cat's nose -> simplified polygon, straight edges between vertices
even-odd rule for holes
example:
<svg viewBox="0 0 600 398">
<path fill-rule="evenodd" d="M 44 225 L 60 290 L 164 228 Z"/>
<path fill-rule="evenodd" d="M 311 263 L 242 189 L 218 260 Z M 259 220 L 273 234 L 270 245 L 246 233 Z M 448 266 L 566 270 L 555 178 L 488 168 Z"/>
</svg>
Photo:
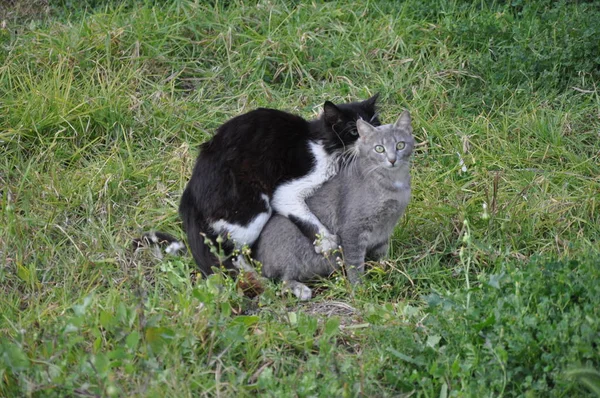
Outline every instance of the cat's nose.
<svg viewBox="0 0 600 398">
<path fill-rule="evenodd" d="M 395 158 L 393 159 L 388 159 L 392 166 L 394 166 L 396 162 L 397 159 Z"/>
</svg>

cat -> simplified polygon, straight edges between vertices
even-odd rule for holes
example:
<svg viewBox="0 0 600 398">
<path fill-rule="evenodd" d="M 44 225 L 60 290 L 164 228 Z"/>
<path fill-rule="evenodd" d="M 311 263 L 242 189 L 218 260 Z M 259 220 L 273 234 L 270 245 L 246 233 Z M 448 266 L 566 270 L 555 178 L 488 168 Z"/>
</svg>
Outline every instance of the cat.
<svg viewBox="0 0 600 398">
<path fill-rule="evenodd" d="M 289 290 L 301 300 L 309 300 L 312 295 L 311 289 L 302 283 L 318 276 L 329 276 L 343 261 L 349 281 L 354 284 L 359 282 L 364 271 L 365 259 L 377 260 L 387 255 L 391 234 L 409 202 L 411 193 L 410 160 L 414 145 L 410 114 L 405 110 L 394 124 L 375 127 L 362 120 L 357 121 L 358 140 L 353 149 L 354 159 L 334 177 L 322 185 L 307 201 L 309 207 L 331 232 L 338 235 L 341 241 L 341 250 L 328 257 L 315 253 L 310 242 L 290 220 L 275 214 L 264 228 L 253 249 L 255 259 L 262 263 L 262 273 L 264 277 L 283 280 Z"/>
<path fill-rule="evenodd" d="M 249 248 L 255 242 L 265 224 L 274 213 L 287 217 L 312 241 L 319 236 L 312 250 L 318 252 L 329 252 L 338 246 L 338 240 L 306 206 L 305 200 L 316 189 L 337 172 L 340 163 L 358 137 L 356 126 L 357 120 L 368 120 L 371 124 L 379 125 L 376 109 L 377 94 L 364 101 L 336 105 L 329 101 L 324 102 L 322 115 L 315 120 L 308 121 L 299 116 L 279 110 L 260 108 L 233 118 L 219 127 L 213 138 L 201 145 L 192 175 L 181 197 L 179 211 L 187 237 L 190 250 L 201 272 L 206 276 L 213 272 L 212 268 L 222 266 L 235 273 L 240 269 L 253 270 L 242 256 L 235 255 L 246 244 Z"/>
</svg>

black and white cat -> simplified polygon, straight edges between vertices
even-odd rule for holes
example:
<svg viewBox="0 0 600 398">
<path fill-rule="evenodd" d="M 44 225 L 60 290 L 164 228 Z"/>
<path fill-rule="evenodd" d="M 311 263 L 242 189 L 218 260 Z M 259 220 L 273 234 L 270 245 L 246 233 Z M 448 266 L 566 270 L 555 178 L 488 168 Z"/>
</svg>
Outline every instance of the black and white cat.
<svg viewBox="0 0 600 398">
<path fill-rule="evenodd" d="M 275 214 L 264 228 L 253 249 L 255 258 L 262 263 L 262 272 L 265 277 L 283 280 L 294 294 L 303 301 L 311 298 L 311 290 L 303 282 L 318 276 L 327 276 L 340 266 L 341 262 L 345 263 L 348 277 L 352 283 L 358 283 L 364 269 L 365 259 L 377 260 L 387 254 L 389 239 L 399 219 L 402 215 L 410 199 L 411 190 L 410 175 L 410 160 L 414 145 L 410 115 L 405 111 L 393 125 L 374 127 L 362 120 L 357 121 L 359 140 L 354 146 L 355 155 L 348 165 L 316 191 L 307 201 L 309 207 L 329 229 L 340 237 L 343 257 L 338 258 L 338 253 L 328 257 L 315 253 L 311 248 L 312 244 L 290 220 Z"/>
<path fill-rule="evenodd" d="M 376 110 L 377 95 L 364 101 L 337 105 L 326 101 L 320 118 L 310 121 L 283 111 L 261 108 L 233 118 L 219 128 L 213 138 L 202 145 L 191 177 L 182 196 L 179 211 L 193 257 L 204 275 L 212 274 L 212 267 L 221 265 L 230 270 L 248 267 L 245 263 L 232 257 L 231 253 L 245 245 L 251 246 L 258 238 L 264 226 L 274 212 L 289 218 L 312 241 L 319 237 L 313 249 L 317 252 L 327 252 L 338 247 L 338 240 L 308 208 L 304 200 L 327 180 L 336 174 L 344 153 L 348 153 L 358 137 L 356 122 L 360 119 L 379 126 Z M 215 254 L 214 246 L 220 246 L 228 257 L 220 258 Z M 158 243 L 159 236 L 147 234 L 144 239 Z M 180 247 L 179 242 L 166 240 L 170 247 Z M 216 236 L 221 236 L 224 242 L 216 244 Z M 213 251 L 204 239 L 213 242 Z"/>
</svg>

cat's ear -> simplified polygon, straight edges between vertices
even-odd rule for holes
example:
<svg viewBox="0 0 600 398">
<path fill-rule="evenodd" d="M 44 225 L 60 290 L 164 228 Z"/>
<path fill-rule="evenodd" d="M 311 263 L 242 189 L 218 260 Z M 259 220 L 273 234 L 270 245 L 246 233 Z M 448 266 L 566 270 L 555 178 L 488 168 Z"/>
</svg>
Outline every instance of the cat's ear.
<svg viewBox="0 0 600 398">
<path fill-rule="evenodd" d="M 325 101 L 323 109 L 324 110 L 323 115 L 324 119 L 328 124 L 333 125 L 337 123 L 341 120 L 341 111 L 336 105 L 329 101 Z"/>
<path fill-rule="evenodd" d="M 375 129 L 372 125 L 362 119 L 357 119 L 356 124 L 357 130 L 360 137 L 364 137 L 367 136 L 372 133 Z"/>
<path fill-rule="evenodd" d="M 403 129 L 408 130 L 412 132 L 411 119 L 410 114 L 408 110 L 404 110 L 397 120 L 394 125 L 394 127 Z"/>
<path fill-rule="evenodd" d="M 371 97 L 361 102 L 366 107 L 370 109 L 374 109 L 376 105 L 376 103 L 380 95 L 380 93 L 376 93 Z"/>
</svg>

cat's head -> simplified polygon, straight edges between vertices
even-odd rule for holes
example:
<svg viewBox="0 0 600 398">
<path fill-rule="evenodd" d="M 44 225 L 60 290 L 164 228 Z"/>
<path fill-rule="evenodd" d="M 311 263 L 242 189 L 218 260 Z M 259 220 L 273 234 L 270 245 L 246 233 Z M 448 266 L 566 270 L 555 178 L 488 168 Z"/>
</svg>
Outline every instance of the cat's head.
<svg viewBox="0 0 600 398">
<path fill-rule="evenodd" d="M 369 172 L 380 170 L 393 172 L 400 169 L 405 169 L 410 166 L 410 159 L 414 146 L 413 130 L 411 124 L 411 118 L 408 111 L 404 111 L 394 124 L 390 124 L 376 127 L 363 120 L 358 120 L 356 124 L 359 137 L 355 150 L 361 161 L 368 164 Z"/>
<path fill-rule="evenodd" d="M 329 101 L 324 102 L 323 111 L 321 117 L 322 127 L 327 138 L 328 138 L 327 147 L 334 150 L 347 148 L 356 142 L 359 137 L 356 126 L 357 120 L 365 120 L 375 127 L 380 125 L 377 113 L 376 104 L 379 94 L 376 94 L 370 98 L 361 102 L 355 102 L 336 105 Z"/>
</svg>

